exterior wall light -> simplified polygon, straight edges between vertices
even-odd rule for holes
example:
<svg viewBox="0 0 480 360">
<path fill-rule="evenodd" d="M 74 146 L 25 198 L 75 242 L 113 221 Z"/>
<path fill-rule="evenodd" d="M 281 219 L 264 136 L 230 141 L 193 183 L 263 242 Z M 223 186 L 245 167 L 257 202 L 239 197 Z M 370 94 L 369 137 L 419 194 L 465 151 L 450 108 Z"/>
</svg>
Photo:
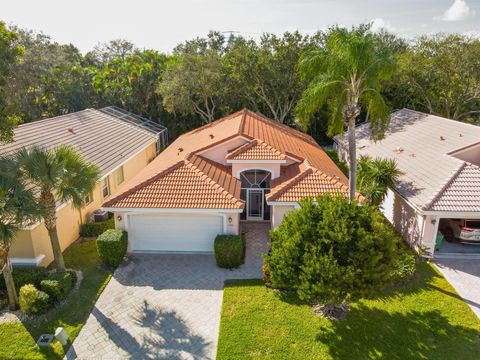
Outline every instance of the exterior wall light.
<svg viewBox="0 0 480 360">
<path fill-rule="evenodd" d="M 232 217 L 228 217 L 228 223 L 231 224 L 233 220 Z"/>
<path fill-rule="evenodd" d="M 117 216 L 117 221 L 122 221 L 122 216 L 120 215 Z"/>
</svg>

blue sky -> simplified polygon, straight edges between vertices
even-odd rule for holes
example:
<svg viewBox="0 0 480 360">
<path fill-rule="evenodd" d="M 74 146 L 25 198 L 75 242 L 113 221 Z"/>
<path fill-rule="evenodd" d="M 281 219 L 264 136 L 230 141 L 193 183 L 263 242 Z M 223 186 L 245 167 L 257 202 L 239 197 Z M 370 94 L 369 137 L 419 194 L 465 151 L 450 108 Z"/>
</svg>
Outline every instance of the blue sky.
<svg viewBox="0 0 480 360">
<path fill-rule="evenodd" d="M 152 48 L 169 53 L 179 42 L 198 36 L 204 36 L 209 30 L 236 31 L 246 36 L 257 38 L 263 32 L 280 33 L 297 29 L 308 34 L 335 24 L 348 26 L 374 20 L 374 28 L 384 27 L 401 35 L 412 38 L 421 34 L 440 32 L 457 32 L 480 36 L 480 0 L 284 0 L 142 0 L 83 0 L 74 2 L 65 0 L 15 0 L 1 5 L 0 19 L 8 23 L 42 31 L 58 42 L 74 44 L 83 51 L 91 50 L 97 43 L 119 38 L 130 40 L 142 48 Z"/>
</svg>

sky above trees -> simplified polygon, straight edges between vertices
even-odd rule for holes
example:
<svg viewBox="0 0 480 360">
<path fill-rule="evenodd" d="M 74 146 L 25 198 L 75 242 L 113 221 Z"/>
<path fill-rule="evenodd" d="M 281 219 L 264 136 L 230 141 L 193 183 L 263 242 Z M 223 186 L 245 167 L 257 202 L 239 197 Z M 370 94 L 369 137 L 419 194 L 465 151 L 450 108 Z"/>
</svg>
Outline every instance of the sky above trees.
<svg viewBox="0 0 480 360">
<path fill-rule="evenodd" d="M 80 2 L 72 2 L 61 0 L 51 0 L 44 2 L 32 0 L 6 2 L 2 4 L 1 19 L 8 23 L 44 32 L 60 43 L 72 43 L 83 52 L 91 51 L 97 43 L 119 38 L 126 39 L 140 47 L 169 52 L 180 42 L 200 36 L 204 36 L 211 30 L 230 32 L 257 39 L 263 32 L 280 33 L 297 30 L 307 34 L 334 24 L 349 26 L 372 21 L 374 30 L 383 27 L 404 37 L 415 37 L 419 35 L 440 32 L 455 32 L 480 37 L 480 0 L 341 0 L 179 0 L 175 1 L 125 0 L 84 0 Z"/>
</svg>

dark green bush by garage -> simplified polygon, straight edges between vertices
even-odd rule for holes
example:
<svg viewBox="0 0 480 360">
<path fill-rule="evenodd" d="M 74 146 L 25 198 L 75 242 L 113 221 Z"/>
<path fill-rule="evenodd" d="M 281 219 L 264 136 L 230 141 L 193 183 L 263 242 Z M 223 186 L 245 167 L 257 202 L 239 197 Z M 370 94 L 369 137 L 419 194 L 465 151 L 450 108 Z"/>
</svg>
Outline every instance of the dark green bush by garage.
<svg viewBox="0 0 480 360">
<path fill-rule="evenodd" d="M 106 230 L 115 228 L 114 218 L 101 222 L 92 222 L 84 224 L 81 225 L 80 230 L 80 236 L 85 237 L 96 237 L 104 233 Z"/>
<path fill-rule="evenodd" d="M 119 229 L 109 229 L 103 233 L 97 238 L 96 243 L 97 251 L 101 260 L 105 265 L 116 267 L 121 264 L 126 253 L 127 247 L 128 242 L 127 233 Z"/>
<path fill-rule="evenodd" d="M 215 240 L 214 247 L 215 257 L 217 265 L 222 268 L 230 268 L 228 269 L 237 268 L 244 263 L 244 259 L 245 249 L 245 245 L 243 240 L 241 236 L 235 235 L 218 235 Z"/>
</svg>

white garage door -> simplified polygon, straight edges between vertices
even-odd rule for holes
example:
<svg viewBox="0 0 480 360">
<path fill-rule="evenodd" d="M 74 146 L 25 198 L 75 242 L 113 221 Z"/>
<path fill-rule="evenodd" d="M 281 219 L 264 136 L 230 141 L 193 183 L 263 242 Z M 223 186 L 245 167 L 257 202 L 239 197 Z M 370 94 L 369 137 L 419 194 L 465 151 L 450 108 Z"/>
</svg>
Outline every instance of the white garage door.
<svg viewBox="0 0 480 360">
<path fill-rule="evenodd" d="M 192 214 L 162 214 L 160 215 L 133 215 L 129 217 L 129 235 L 131 251 L 137 252 L 160 251 L 183 252 L 213 252 L 213 247 L 215 236 L 223 232 L 223 218 L 219 216 Z"/>
</svg>

